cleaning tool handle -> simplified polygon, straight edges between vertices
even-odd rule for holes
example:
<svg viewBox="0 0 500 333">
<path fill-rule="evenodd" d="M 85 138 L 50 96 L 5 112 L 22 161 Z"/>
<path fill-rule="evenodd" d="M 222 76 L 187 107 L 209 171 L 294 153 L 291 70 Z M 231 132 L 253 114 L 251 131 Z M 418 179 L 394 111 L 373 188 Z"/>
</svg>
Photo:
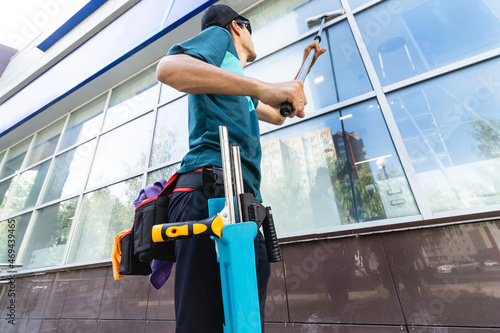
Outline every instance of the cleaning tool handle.
<svg viewBox="0 0 500 333">
<path fill-rule="evenodd" d="M 315 55 L 316 51 L 313 47 L 309 53 L 306 59 L 299 72 L 296 79 L 301 81 L 304 82 L 308 73 Z M 287 117 L 292 113 L 293 109 L 291 103 L 287 102 L 285 102 L 281 105 L 280 109 L 280 113 L 283 117 Z"/>
<path fill-rule="evenodd" d="M 268 256 L 268 262 L 278 262 L 282 260 L 282 256 L 278 241 L 276 230 L 274 225 L 274 221 L 272 215 L 271 207 L 266 207 L 267 216 L 262 225 L 265 239 L 266 248 Z"/>
<path fill-rule="evenodd" d="M 163 242 L 172 239 L 181 239 L 202 236 L 213 236 L 218 238 L 222 238 L 222 230 L 224 226 L 224 222 L 218 213 L 217 216 L 209 218 L 203 220 L 186 222 L 160 224 L 153 226 L 152 233 L 152 238 L 153 242 Z"/>
</svg>

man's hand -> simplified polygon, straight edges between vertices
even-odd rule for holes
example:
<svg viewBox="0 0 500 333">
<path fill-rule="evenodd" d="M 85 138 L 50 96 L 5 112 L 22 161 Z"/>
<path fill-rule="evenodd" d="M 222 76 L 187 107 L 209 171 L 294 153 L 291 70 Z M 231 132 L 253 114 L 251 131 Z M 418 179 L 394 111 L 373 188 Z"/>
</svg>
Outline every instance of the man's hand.
<svg viewBox="0 0 500 333">
<path fill-rule="evenodd" d="M 307 103 L 307 99 L 303 89 L 303 82 L 298 80 L 286 82 L 269 84 L 265 84 L 264 88 L 260 91 L 258 99 L 262 102 L 257 110 L 260 120 L 276 124 L 282 124 L 286 118 L 281 116 L 279 112 L 280 107 L 284 97 L 292 106 L 293 112 L 287 117 L 292 118 L 296 116 L 300 118 L 306 117 L 305 116 L 304 108 Z M 319 57 L 327 51 L 326 46 L 320 49 L 318 41 L 315 40 L 305 48 L 301 67 L 303 66 L 311 50 L 314 48 L 315 52 L 309 71 Z M 263 104 L 268 104 L 265 108 Z"/>
<path fill-rule="evenodd" d="M 291 118 L 296 116 L 301 117 L 305 117 L 304 108 L 307 103 L 307 99 L 303 89 L 303 83 L 299 80 L 295 80 L 291 81 L 274 83 L 264 83 L 258 93 L 256 98 L 263 103 L 269 105 L 278 110 L 279 115 L 279 109 L 282 103 L 288 102 L 292 105 L 293 111 L 289 117 Z"/>
<path fill-rule="evenodd" d="M 320 50 L 319 45 L 319 44 L 317 40 L 315 40 L 305 48 L 304 51 L 303 59 L 301 67 L 301 69 L 308 56 L 310 51 L 314 48 L 316 51 L 315 53 L 310 67 L 308 73 L 310 72 L 317 59 L 323 54 L 326 52 L 327 48 L 325 47 L 321 48 Z"/>
</svg>

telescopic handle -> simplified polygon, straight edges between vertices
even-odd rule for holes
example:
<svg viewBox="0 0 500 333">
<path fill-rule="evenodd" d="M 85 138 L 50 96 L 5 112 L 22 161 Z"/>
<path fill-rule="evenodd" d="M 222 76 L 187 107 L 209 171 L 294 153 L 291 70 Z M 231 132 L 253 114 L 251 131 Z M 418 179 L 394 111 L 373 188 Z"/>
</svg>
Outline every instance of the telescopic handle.
<svg viewBox="0 0 500 333">
<path fill-rule="evenodd" d="M 296 79 L 301 81 L 304 82 L 308 73 L 315 55 L 316 51 L 313 47 L 309 53 L 306 59 L 299 72 Z M 283 117 L 287 117 L 292 113 L 293 109 L 291 103 L 287 102 L 285 102 L 281 105 L 280 109 L 280 113 Z"/>
</svg>

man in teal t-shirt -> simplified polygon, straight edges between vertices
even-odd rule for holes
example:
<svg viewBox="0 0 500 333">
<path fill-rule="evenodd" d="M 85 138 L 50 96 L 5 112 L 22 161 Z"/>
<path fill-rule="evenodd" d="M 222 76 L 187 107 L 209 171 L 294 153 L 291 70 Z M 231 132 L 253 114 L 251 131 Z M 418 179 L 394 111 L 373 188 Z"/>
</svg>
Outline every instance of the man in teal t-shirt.
<svg viewBox="0 0 500 333">
<path fill-rule="evenodd" d="M 204 166 L 221 166 L 221 155 L 219 147 L 219 125 L 229 127 L 230 142 L 238 143 L 241 149 L 242 171 L 245 181 L 253 191 L 258 199 L 260 199 L 259 189 L 260 185 L 260 164 L 261 154 L 259 125 L 256 110 L 258 106 L 258 101 L 249 97 L 217 94 L 192 94 L 188 96 L 189 114 L 189 151 L 183 159 L 179 173 L 189 172 Z M 180 54 L 192 56 L 212 65 L 243 76 L 242 66 L 231 35 L 228 30 L 217 26 L 210 26 L 193 38 L 170 49 L 167 55 Z"/>
<path fill-rule="evenodd" d="M 260 193 L 260 168 L 261 156 L 259 120 L 279 125 L 286 119 L 279 114 L 279 106 L 285 102 L 291 103 L 293 110 L 289 117 L 305 117 L 304 107 L 307 102 L 302 82 L 297 80 L 278 83 L 267 83 L 244 76 L 242 70 L 248 62 L 255 60 L 256 55 L 251 37 L 251 23 L 226 5 L 213 5 L 205 12 L 202 19 L 202 33 L 180 44 L 174 45 L 158 65 L 157 76 L 159 81 L 188 94 L 189 140 L 189 151 L 182 160 L 179 180 L 203 178 L 200 168 L 222 167 L 219 140 L 219 126 L 224 124 L 228 129 L 230 142 L 237 143 L 240 148 L 243 177 L 247 191 L 253 193 L 258 200 L 262 200 Z M 175 289 L 176 332 L 197 333 L 222 332 L 224 319 L 220 283 L 220 273 L 212 240 L 200 237 L 176 241 L 176 266 Z M 209 198 L 204 191 L 173 192 L 169 207 L 169 220 L 178 222 L 200 220 L 208 217 L 207 202 Z M 261 232 L 256 237 L 256 259 L 262 327 L 264 319 L 264 308 L 267 284 L 270 274 L 270 269 Z M 312 48 L 316 49 L 315 59 L 325 52 L 326 48 L 319 49 L 318 43 L 314 42 L 304 50 L 306 56 Z"/>
</svg>

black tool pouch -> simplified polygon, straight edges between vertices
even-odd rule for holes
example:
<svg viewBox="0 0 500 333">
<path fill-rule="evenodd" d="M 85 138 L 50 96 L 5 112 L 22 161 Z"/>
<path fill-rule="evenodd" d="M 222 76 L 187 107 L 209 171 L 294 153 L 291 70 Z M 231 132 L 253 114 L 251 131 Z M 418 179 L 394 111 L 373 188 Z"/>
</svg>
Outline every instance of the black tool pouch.
<svg viewBox="0 0 500 333">
<path fill-rule="evenodd" d="M 135 214 L 133 245 L 134 255 L 137 255 L 138 259 L 143 262 L 149 262 L 154 259 L 162 260 L 175 261 L 175 242 L 171 241 L 156 243 L 152 242 L 152 229 L 154 225 L 166 223 L 168 222 L 167 218 L 168 206 L 164 208 L 158 205 L 158 199 L 156 198 L 137 207 Z"/>
<path fill-rule="evenodd" d="M 136 208 L 133 230 L 133 251 L 140 261 L 145 262 L 149 262 L 154 259 L 175 262 L 175 241 L 171 240 L 164 242 L 155 243 L 152 239 L 152 229 L 154 225 L 168 223 L 168 211 L 169 199 L 176 184 L 178 176 L 176 173 L 168 182 L 164 188 L 157 197 L 146 200 Z"/>
<path fill-rule="evenodd" d="M 149 263 L 139 261 L 138 257 L 133 253 L 133 230 L 123 236 L 120 242 L 121 249 L 122 253 L 121 258 L 119 269 L 119 275 L 148 275 L 152 273 L 151 268 Z"/>
</svg>

